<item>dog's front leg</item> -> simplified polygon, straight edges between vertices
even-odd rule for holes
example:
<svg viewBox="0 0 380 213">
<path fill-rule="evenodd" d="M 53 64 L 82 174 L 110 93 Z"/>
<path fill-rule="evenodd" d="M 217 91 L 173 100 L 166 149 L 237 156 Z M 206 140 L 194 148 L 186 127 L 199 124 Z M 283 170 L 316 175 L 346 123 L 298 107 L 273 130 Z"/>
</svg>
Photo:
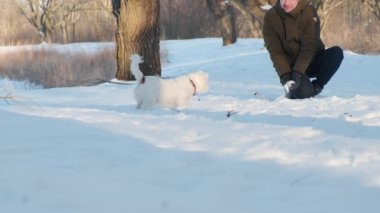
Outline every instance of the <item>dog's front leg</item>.
<svg viewBox="0 0 380 213">
<path fill-rule="evenodd" d="M 142 102 L 138 102 L 136 106 L 137 111 L 138 110 L 142 109 Z"/>
</svg>

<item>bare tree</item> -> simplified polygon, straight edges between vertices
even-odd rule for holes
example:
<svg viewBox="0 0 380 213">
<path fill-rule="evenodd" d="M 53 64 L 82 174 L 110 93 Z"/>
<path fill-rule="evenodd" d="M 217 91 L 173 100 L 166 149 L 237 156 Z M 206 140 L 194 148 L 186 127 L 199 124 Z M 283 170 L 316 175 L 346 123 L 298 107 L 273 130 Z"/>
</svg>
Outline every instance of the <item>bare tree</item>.
<svg viewBox="0 0 380 213">
<path fill-rule="evenodd" d="M 84 9 L 83 6 L 89 3 L 91 1 L 89 0 L 64 0 L 66 1 L 60 1 L 59 6 L 55 12 L 54 21 L 54 30 L 57 26 L 61 29 L 63 38 L 63 42 L 66 43 L 69 41 L 69 32 L 71 32 L 71 37 L 75 39 L 75 26 L 76 24 L 79 20 L 81 15 L 80 11 Z"/>
<path fill-rule="evenodd" d="M 261 30 L 265 13 L 264 9 L 262 9 L 262 6 L 274 3 L 267 0 L 244 0 L 246 1 L 240 0 L 230 0 L 232 6 L 237 10 L 244 16 L 250 27 L 252 34 L 253 37 L 261 37 Z"/>
<path fill-rule="evenodd" d="M 362 1 L 370 10 L 371 11 L 372 11 L 375 16 L 380 20 L 380 0 L 362 0 Z"/>
<path fill-rule="evenodd" d="M 320 18 L 321 26 L 321 30 L 322 32 L 329 18 L 332 11 L 339 7 L 344 3 L 347 1 L 345 0 L 311 0 L 311 4 L 315 7 Z"/>
<path fill-rule="evenodd" d="M 161 39 L 186 39 L 198 37 L 207 37 L 211 36 L 216 37 L 221 35 L 220 27 L 220 22 L 216 23 L 217 19 L 207 6 L 207 2 L 204 0 L 188 1 L 190 0 L 160 0 L 160 4 L 161 8 L 160 13 L 161 35 Z"/>
<path fill-rule="evenodd" d="M 236 42 L 237 33 L 236 24 L 236 16 L 235 11 L 240 12 L 248 25 L 251 32 L 251 37 L 261 37 L 261 30 L 265 13 L 265 11 L 262 7 L 265 5 L 270 4 L 272 5 L 276 2 L 272 0 L 207 0 L 208 6 L 219 20 L 222 24 L 222 30 L 223 44 L 226 45 Z"/>
<path fill-rule="evenodd" d="M 50 12 L 45 13 L 45 22 L 50 21 L 50 38 L 52 42 L 112 41 L 116 38 L 114 33 L 117 27 L 112 14 L 111 0 L 89 0 L 88 4 L 73 8 L 72 5 L 83 0 L 52 0 Z M 344 0 L 343 4 L 330 11 L 326 18 L 321 15 L 323 26 L 322 36 L 327 45 L 339 44 L 343 47 L 359 52 L 380 52 L 380 24 L 379 0 Z M 202 37 L 221 37 L 221 23 L 207 6 L 207 1 L 213 0 L 160 0 L 161 29 L 164 34 L 160 38 L 175 39 L 184 39 Z M 43 28 L 40 19 L 43 15 L 42 8 L 46 8 L 42 4 L 48 0 L 0 0 L 0 12 L 3 16 L 0 20 L 0 43 L 4 45 L 34 43 L 40 42 L 47 33 L 41 32 Z M 228 0 L 232 6 L 236 16 L 235 25 L 237 35 L 243 37 L 259 37 L 257 30 L 260 26 L 261 6 L 266 0 L 233 0 Z M 333 9 L 329 4 L 342 2 L 342 0 L 310 0 L 317 6 L 319 15 L 328 8 Z M 257 13 L 251 12 L 253 7 L 260 9 Z M 74 12 L 67 16 L 63 9 Z M 267 0 L 272 6 L 277 0 Z M 60 4 L 58 10 L 53 10 L 56 4 Z M 65 22 L 60 21 L 65 17 Z M 19 7 L 23 9 L 25 16 Z M 353 26 L 356 30 L 352 31 Z"/>
<path fill-rule="evenodd" d="M 52 5 L 53 0 L 27 0 L 25 1 L 21 1 L 17 2 L 19 10 L 19 11 L 35 29 L 36 29 L 40 36 L 42 41 L 46 42 L 50 42 L 51 40 L 52 27 L 51 26 L 52 17 L 52 13 L 51 13 L 54 9 Z"/>
<path fill-rule="evenodd" d="M 223 46 L 226 46 L 237 42 L 237 32 L 235 23 L 236 21 L 236 15 L 232 5 L 230 1 L 226 0 L 207 0 L 207 4 L 208 8 L 212 11 L 216 18 L 221 22 L 222 28 Z"/>
<path fill-rule="evenodd" d="M 96 1 L 98 8 L 99 6 L 99 10 L 100 9 L 107 11 L 107 12 L 112 14 L 113 10 L 112 9 L 112 0 L 111 1 L 107 0 L 98 0 Z"/>
<path fill-rule="evenodd" d="M 113 12 L 116 18 L 117 22 L 116 42 L 117 48 L 117 69 L 116 78 L 122 80 L 129 80 L 133 79 L 130 70 L 130 55 L 136 53 L 142 55 L 144 62 L 139 65 L 144 75 L 161 75 L 159 28 L 159 22 L 160 0 L 112 0 Z"/>
<path fill-rule="evenodd" d="M 41 41 L 50 43 L 52 38 L 52 34 L 56 29 L 60 27 L 63 33 L 64 39 L 67 43 L 67 23 L 73 24 L 79 20 L 78 12 L 81 8 L 81 6 L 89 2 L 90 0 L 49 0 L 25 0 L 23 1 L 16 1 L 19 11 L 23 16 L 34 28 L 40 34 Z"/>
</svg>

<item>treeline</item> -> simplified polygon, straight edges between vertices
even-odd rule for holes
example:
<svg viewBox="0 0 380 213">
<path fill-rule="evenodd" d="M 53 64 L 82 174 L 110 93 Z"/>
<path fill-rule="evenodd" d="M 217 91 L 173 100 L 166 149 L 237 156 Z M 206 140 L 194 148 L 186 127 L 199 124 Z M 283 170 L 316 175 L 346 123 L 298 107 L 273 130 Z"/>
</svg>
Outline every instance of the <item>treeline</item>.
<svg viewBox="0 0 380 213">
<path fill-rule="evenodd" d="M 106 0 L 1 0 L 0 5 L 0 11 L 2 15 L 0 22 L 0 44 L 5 45 L 10 45 L 46 42 L 65 43 L 91 41 L 109 41 L 113 39 L 116 24 L 110 10 L 110 1 Z"/>
<path fill-rule="evenodd" d="M 111 0 L 0 0 L 0 11 L 2 15 L 0 22 L 0 45 L 13 45 L 45 42 L 62 43 L 93 41 L 114 41 L 116 26 L 116 21 L 112 13 Z M 322 32 L 323 38 L 327 45 L 339 45 L 347 49 L 362 53 L 380 53 L 380 0 L 310 0 L 318 7 L 325 24 Z M 222 23 L 210 6 L 210 1 L 219 2 L 223 0 L 161 0 L 160 24 L 161 34 L 161 39 L 185 39 L 205 37 L 220 37 L 222 32 Z M 250 10 L 253 5 L 272 4 L 276 1 L 258 0 L 231 0 L 228 2 L 237 3 L 231 12 L 235 15 L 234 27 L 236 27 L 237 37 L 243 38 L 260 36 L 260 12 Z M 253 21 L 249 20 L 245 12 L 251 12 Z M 338 6 L 332 8 L 331 4 L 340 2 Z M 254 27 L 259 28 L 254 31 Z"/>
</svg>

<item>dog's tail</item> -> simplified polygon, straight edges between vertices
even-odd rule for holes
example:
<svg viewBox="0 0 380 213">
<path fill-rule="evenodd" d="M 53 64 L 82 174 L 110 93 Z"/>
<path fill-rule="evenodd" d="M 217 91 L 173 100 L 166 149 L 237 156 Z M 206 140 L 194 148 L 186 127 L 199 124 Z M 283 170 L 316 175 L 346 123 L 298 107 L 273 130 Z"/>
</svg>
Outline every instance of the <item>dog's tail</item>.
<svg viewBox="0 0 380 213">
<path fill-rule="evenodd" d="M 139 64 L 143 61 L 141 56 L 137 54 L 134 54 L 130 56 L 131 62 L 130 68 L 132 73 L 136 79 L 137 81 L 141 83 L 144 77 L 144 76 L 139 67 Z"/>
</svg>

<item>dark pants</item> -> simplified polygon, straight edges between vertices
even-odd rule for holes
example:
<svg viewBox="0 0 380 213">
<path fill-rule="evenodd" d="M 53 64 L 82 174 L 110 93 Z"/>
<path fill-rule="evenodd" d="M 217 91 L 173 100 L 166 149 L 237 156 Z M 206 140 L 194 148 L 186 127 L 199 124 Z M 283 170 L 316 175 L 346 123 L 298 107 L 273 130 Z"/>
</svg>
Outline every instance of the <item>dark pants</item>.
<svg viewBox="0 0 380 213">
<path fill-rule="evenodd" d="M 306 76 L 302 76 L 301 80 L 300 85 L 295 91 L 293 91 L 289 98 L 294 99 L 300 99 L 309 98 L 315 95 L 315 88 L 314 90 L 315 85 L 312 84 L 309 78 L 316 78 L 314 84 L 318 84 L 320 86 L 321 90 L 328 82 L 336 72 L 340 66 L 343 59 L 343 51 L 339 46 L 335 46 L 321 52 L 320 54 L 315 57 L 306 71 Z"/>
<path fill-rule="evenodd" d="M 316 56 L 306 71 L 306 74 L 311 78 L 316 78 L 316 83 L 317 83 L 323 88 L 328 82 L 336 72 L 340 66 L 343 59 L 343 51 L 340 47 L 336 46 L 335 46 L 321 52 L 318 56 Z"/>
</svg>

